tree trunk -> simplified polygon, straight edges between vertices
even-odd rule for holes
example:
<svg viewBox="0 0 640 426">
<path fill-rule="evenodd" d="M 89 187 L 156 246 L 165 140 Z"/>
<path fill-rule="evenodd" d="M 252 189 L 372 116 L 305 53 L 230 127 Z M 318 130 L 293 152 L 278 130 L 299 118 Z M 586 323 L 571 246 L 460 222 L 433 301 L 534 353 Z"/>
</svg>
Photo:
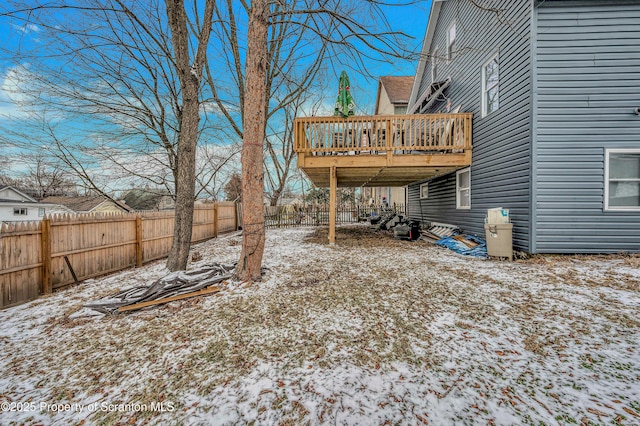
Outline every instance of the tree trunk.
<svg viewBox="0 0 640 426">
<path fill-rule="evenodd" d="M 282 193 L 282 187 L 277 188 L 279 189 L 274 190 L 270 198 L 270 206 L 276 206 L 279 199 Z"/>
<path fill-rule="evenodd" d="M 264 212 L 263 200 L 264 194 L 263 145 L 265 135 L 267 102 L 266 85 L 267 61 L 267 45 L 269 10 L 267 0 L 254 0 L 251 4 L 249 19 L 246 64 L 246 78 L 243 123 L 242 171 L 243 207 L 242 211 L 243 241 L 237 274 L 240 279 L 250 281 L 259 281 L 261 277 L 261 265 L 265 241 Z"/>
<path fill-rule="evenodd" d="M 213 1 L 209 0 L 206 5 L 203 24 L 201 32 L 198 36 L 198 47 L 193 63 L 190 63 L 189 46 L 189 35 L 187 27 L 187 18 L 183 0 L 166 0 L 166 5 L 168 20 L 171 31 L 173 50 L 176 61 L 176 67 L 180 82 L 182 104 L 179 116 L 180 129 L 177 153 L 176 194 L 176 201 L 173 240 L 166 267 L 171 271 L 186 270 L 192 234 L 195 188 L 195 161 L 200 115 L 199 89 L 211 27 L 213 11 Z"/>
<path fill-rule="evenodd" d="M 177 169 L 175 215 L 174 225 L 173 240 L 166 267 L 171 271 L 186 270 L 191 243 L 194 205 L 195 181 L 195 157 L 197 141 L 197 133 L 199 122 L 199 110 L 197 87 L 193 94 L 185 94 L 183 102 L 183 109 L 177 154 Z"/>
</svg>

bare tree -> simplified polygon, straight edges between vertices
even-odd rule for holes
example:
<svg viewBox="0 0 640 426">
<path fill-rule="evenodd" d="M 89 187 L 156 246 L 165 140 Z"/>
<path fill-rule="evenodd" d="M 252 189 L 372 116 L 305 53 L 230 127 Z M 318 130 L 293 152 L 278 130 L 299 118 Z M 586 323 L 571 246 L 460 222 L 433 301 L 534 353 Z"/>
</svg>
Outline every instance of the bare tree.
<svg viewBox="0 0 640 426">
<path fill-rule="evenodd" d="M 75 186 L 69 173 L 65 171 L 63 166 L 53 158 L 46 157 L 44 152 L 39 152 L 34 154 L 27 154 L 24 160 L 27 171 L 24 179 L 25 187 L 35 199 L 41 199 L 48 196 L 63 195 L 69 195 L 75 191 Z"/>
<path fill-rule="evenodd" d="M 269 4 L 269 0 L 253 0 L 249 12 L 249 18 L 246 61 L 246 97 L 243 101 L 243 118 L 242 183 L 243 205 L 242 213 L 243 241 L 241 254 L 236 273 L 240 278 L 248 281 L 261 279 L 261 265 L 264 248 L 265 229 L 263 199 L 264 189 L 263 144 L 265 136 L 267 110 L 267 76 L 268 58 Z"/>
<path fill-rule="evenodd" d="M 194 203 L 196 151 L 200 117 L 200 101 L 199 92 L 212 23 L 214 6 L 213 0 L 207 0 L 202 23 L 198 30 L 196 44 L 197 48 L 193 60 L 190 56 L 190 35 L 187 27 L 188 19 L 183 0 L 166 0 L 166 8 L 172 39 L 173 53 L 175 57 L 175 65 L 180 82 L 181 96 L 181 103 L 178 116 L 180 128 L 176 161 L 177 170 L 176 177 L 176 206 L 173 241 L 166 267 L 172 271 L 186 269 L 191 242 Z"/>
<path fill-rule="evenodd" d="M 375 0 L 359 1 L 330 0 L 322 1 L 278 1 L 270 7 L 266 0 L 252 1 L 250 8 L 244 3 L 248 17 L 247 55 L 244 81 L 239 60 L 230 61 L 236 66 L 234 76 L 239 88 L 238 105 L 242 113 L 241 127 L 229 111 L 225 114 L 239 134 L 243 135 L 242 167 L 243 189 L 243 245 L 237 273 L 243 280 L 259 280 L 265 233 L 262 199 L 264 191 L 264 175 L 262 155 L 267 120 L 277 111 L 294 102 L 309 86 L 316 73 L 328 53 L 340 54 L 343 61 L 351 59 L 354 66 L 364 70 L 362 59 L 366 55 L 370 61 L 390 56 L 403 57 L 406 52 L 401 49 L 400 33 L 390 30 L 380 7 L 382 3 Z M 291 96 L 283 96 L 277 103 L 275 95 L 287 80 L 291 81 L 295 72 L 286 73 L 287 65 L 292 66 L 290 59 L 293 54 L 287 55 L 288 50 L 276 47 L 285 45 L 290 40 L 293 46 L 304 46 L 308 52 L 309 45 L 319 46 L 317 60 L 306 58 L 318 68 L 310 67 Z M 230 43 L 231 56 L 235 58 L 238 50 L 237 23 L 231 2 L 227 0 L 230 25 L 225 33 Z M 215 83 L 210 77 L 211 92 L 216 94 Z M 221 102 L 220 96 L 214 96 L 216 102 Z M 283 33 L 278 32 L 282 28 L 288 28 Z M 301 52 L 293 48 L 289 52 Z"/>
<path fill-rule="evenodd" d="M 30 24 L 36 20 L 48 32 L 40 37 L 48 41 L 46 57 L 24 55 L 18 62 L 22 77 L 29 82 L 33 102 L 42 114 L 54 111 L 53 120 L 76 124 L 65 134 L 49 131 L 56 128 L 48 119 L 45 133 L 53 135 L 70 167 L 90 181 L 101 162 L 90 156 L 101 143 L 115 149 L 103 150 L 111 159 L 118 158 L 117 153 L 131 151 L 142 145 L 149 147 L 148 152 L 163 149 L 176 186 L 180 205 L 186 205 L 185 214 L 190 211 L 186 195 L 193 187 L 185 176 L 192 176 L 193 138 L 211 127 L 213 115 L 205 114 L 214 107 L 226 120 L 237 137 L 242 137 L 243 217 L 244 235 L 238 275 L 246 280 L 259 279 L 264 242 L 263 201 L 264 187 L 263 150 L 267 123 L 308 89 L 322 69 L 338 63 L 366 72 L 365 61 L 385 60 L 389 56 L 403 56 L 401 34 L 390 29 L 378 0 L 299 0 L 238 2 L 220 0 L 215 8 L 212 0 L 205 1 L 205 13 L 195 8 L 187 14 L 182 0 L 167 0 L 163 10 L 159 0 L 136 2 L 132 0 L 86 0 L 79 2 L 34 3 L 24 1 L 24 10 L 15 16 Z M 181 259 L 168 262 L 172 269 L 185 265 L 187 242 L 177 237 L 179 246 L 171 254 Z M 208 10 L 216 24 L 211 35 L 215 38 L 206 62 L 204 52 L 210 29 Z M 92 129 L 91 137 L 69 144 L 74 138 L 74 129 Z M 176 232 L 186 233 L 190 219 L 176 219 Z M 83 18 L 62 13 L 50 14 L 51 8 L 58 12 L 72 9 Z M 203 77 L 206 82 L 207 93 L 197 84 Z M 242 42 L 245 38 L 241 28 L 248 28 L 246 47 Z M 206 120 L 196 119 L 202 110 Z M 31 58 L 31 69 L 24 65 Z"/>
<path fill-rule="evenodd" d="M 294 148 L 294 119 L 300 115 L 310 116 L 317 115 L 325 98 L 315 92 L 305 92 L 286 106 L 268 122 L 267 126 L 271 134 L 265 138 L 265 161 L 266 191 L 269 197 L 270 206 L 275 206 L 287 187 L 295 166 L 296 154 Z M 276 122 L 276 117 L 281 119 Z M 315 98 L 312 103 L 311 97 Z M 311 104 L 310 108 L 307 104 Z"/>
<path fill-rule="evenodd" d="M 130 0 L 95 0 L 46 2 L 21 0 L 7 2 L 0 7 L 0 15 L 11 16 L 16 25 L 38 27 L 40 43 L 26 44 L 20 51 L 6 52 L 13 61 L 24 105 L 30 114 L 31 126 L 27 131 L 15 131 L 15 140 L 25 140 L 22 149 L 30 149 L 34 139 L 52 147 L 51 151 L 86 185 L 111 197 L 118 181 L 128 188 L 132 182 L 146 181 L 156 187 L 165 187 L 175 194 L 177 201 L 174 242 L 167 266 L 172 270 L 185 268 L 190 241 L 194 197 L 201 193 L 214 193 L 210 186 L 216 182 L 215 170 L 228 159 L 213 165 L 204 165 L 196 172 L 196 145 L 198 140 L 213 140 L 217 138 L 216 111 L 206 106 L 201 84 L 215 7 L 215 0 L 194 3 L 188 12 L 183 0 L 152 0 L 141 2 Z"/>
<path fill-rule="evenodd" d="M 242 179 L 240 174 L 234 173 L 230 178 L 224 187 L 225 199 L 229 201 L 242 201 Z"/>
</svg>

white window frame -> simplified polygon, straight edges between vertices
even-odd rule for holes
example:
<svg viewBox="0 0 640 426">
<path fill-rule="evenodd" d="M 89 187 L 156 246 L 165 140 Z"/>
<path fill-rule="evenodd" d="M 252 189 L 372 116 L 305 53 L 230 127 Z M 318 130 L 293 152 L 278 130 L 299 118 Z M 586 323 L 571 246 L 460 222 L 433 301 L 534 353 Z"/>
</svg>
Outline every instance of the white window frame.
<svg viewBox="0 0 640 426">
<path fill-rule="evenodd" d="M 28 210 L 26 207 L 22 207 L 20 208 L 14 208 L 13 211 L 13 215 L 16 216 L 27 216 L 28 214 Z"/>
<path fill-rule="evenodd" d="M 610 164 L 610 153 L 636 154 L 640 155 L 640 149 L 635 149 L 631 148 L 629 149 L 605 149 L 605 157 L 604 176 L 605 180 L 604 185 L 604 211 L 640 211 L 640 206 L 621 207 L 621 206 L 610 207 L 609 204 Z M 640 181 L 640 175 L 637 179 L 633 179 L 630 181 Z M 619 181 L 619 179 L 614 179 L 614 181 Z"/>
<path fill-rule="evenodd" d="M 470 167 L 456 171 L 456 209 L 460 209 L 469 210 L 471 209 L 471 172 Z M 469 191 L 469 206 L 461 206 L 461 199 L 460 192 L 466 189 Z M 460 175 L 464 173 L 469 173 L 469 187 L 460 187 Z"/>
<path fill-rule="evenodd" d="M 419 198 L 422 199 L 428 199 L 429 197 L 428 192 L 429 194 L 428 187 L 429 186 L 428 182 L 420 185 L 420 189 Z M 425 194 L 426 191 L 426 196 Z"/>
<path fill-rule="evenodd" d="M 495 53 L 497 54 L 492 55 L 490 59 L 483 63 L 481 71 L 481 116 L 485 117 L 491 114 L 500 109 L 500 64 L 499 53 Z M 488 88 L 486 84 L 486 68 L 492 61 L 496 61 L 498 66 L 498 81 L 495 85 Z M 487 113 L 488 106 L 486 97 L 486 93 L 491 89 L 497 86 L 498 90 L 498 108 Z"/>
<path fill-rule="evenodd" d="M 455 20 L 448 26 L 447 31 L 446 37 L 447 45 L 447 60 L 451 61 L 453 58 L 453 46 L 454 46 L 457 39 L 457 31 L 456 22 Z M 454 36 L 452 40 L 451 38 L 451 32 L 452 28 L 454 31 Z"/>
<path fill-rule="evenodd" d="M 437 73 L 437 66 L 438 56 L 439 52 L 437 51 L 440 50 L 436 47 L 433 52 L 432 56 L 431 67 L 431 75 L 432 83 L 436 83 Z"/>
<path fill-rule="evenodd" d="M 38 215 L 39 217 L 43 217 L 45 214 L 45 208 L 38 208 Z"/>
</svg>

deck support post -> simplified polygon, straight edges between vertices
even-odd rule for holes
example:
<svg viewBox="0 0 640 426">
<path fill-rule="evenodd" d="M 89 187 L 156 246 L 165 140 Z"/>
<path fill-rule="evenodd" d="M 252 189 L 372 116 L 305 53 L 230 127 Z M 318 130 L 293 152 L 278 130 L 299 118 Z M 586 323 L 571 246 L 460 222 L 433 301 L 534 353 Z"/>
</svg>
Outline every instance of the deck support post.
<svg viewBox="0 0 640 426">
<path fill-rule="evenodd" d="M 334 245 L 335 243 L 336 212 L 337 188 L 337 174 L 335 166 L 331 166 L 330 171 L 330 200 L 329 223 L 329 241 L 330 245 Z"/>
</svg>

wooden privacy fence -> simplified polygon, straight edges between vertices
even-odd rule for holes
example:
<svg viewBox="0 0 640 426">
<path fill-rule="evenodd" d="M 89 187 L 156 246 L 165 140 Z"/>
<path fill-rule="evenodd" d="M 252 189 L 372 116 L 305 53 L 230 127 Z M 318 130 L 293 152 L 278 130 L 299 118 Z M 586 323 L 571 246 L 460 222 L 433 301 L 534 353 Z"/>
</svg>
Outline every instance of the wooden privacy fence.
<svg viewBox="0 0 640 426">
<path fill-rule="evenodd" d="M 174 211 L 119 214 L 54 215 L 39 222 L 24 222 L 4 224 L 0 227 L 0 309 L 22 304 L 66 285 L 93 277 L 125 269 L 168 256 L 173 237 Z M 231 202 L 221 202 L 213 204 L 195 207 L 191 242 L 195 243 L 216 237 L 221 233 L 238 230 L 238 219 L 236 203 Z"/>
<path fill-rule="evenodd" d="M 329 215 L 330 209 L 328 205 L 297 205 L 295 206 L 267 206 L 265 209 L 265 223 L 267 228 L 329 225 Z M 372 215 L 381 215 L 393 212 L 399 214 L 405 214 L 405 206 L 401 204 L 396 204 L 387 207 L 379 206 L 342 205 L 337 207 L 336 216 L 336 222 L 339 224 L 355 223 L 366 220 Z"/>
</svg>

